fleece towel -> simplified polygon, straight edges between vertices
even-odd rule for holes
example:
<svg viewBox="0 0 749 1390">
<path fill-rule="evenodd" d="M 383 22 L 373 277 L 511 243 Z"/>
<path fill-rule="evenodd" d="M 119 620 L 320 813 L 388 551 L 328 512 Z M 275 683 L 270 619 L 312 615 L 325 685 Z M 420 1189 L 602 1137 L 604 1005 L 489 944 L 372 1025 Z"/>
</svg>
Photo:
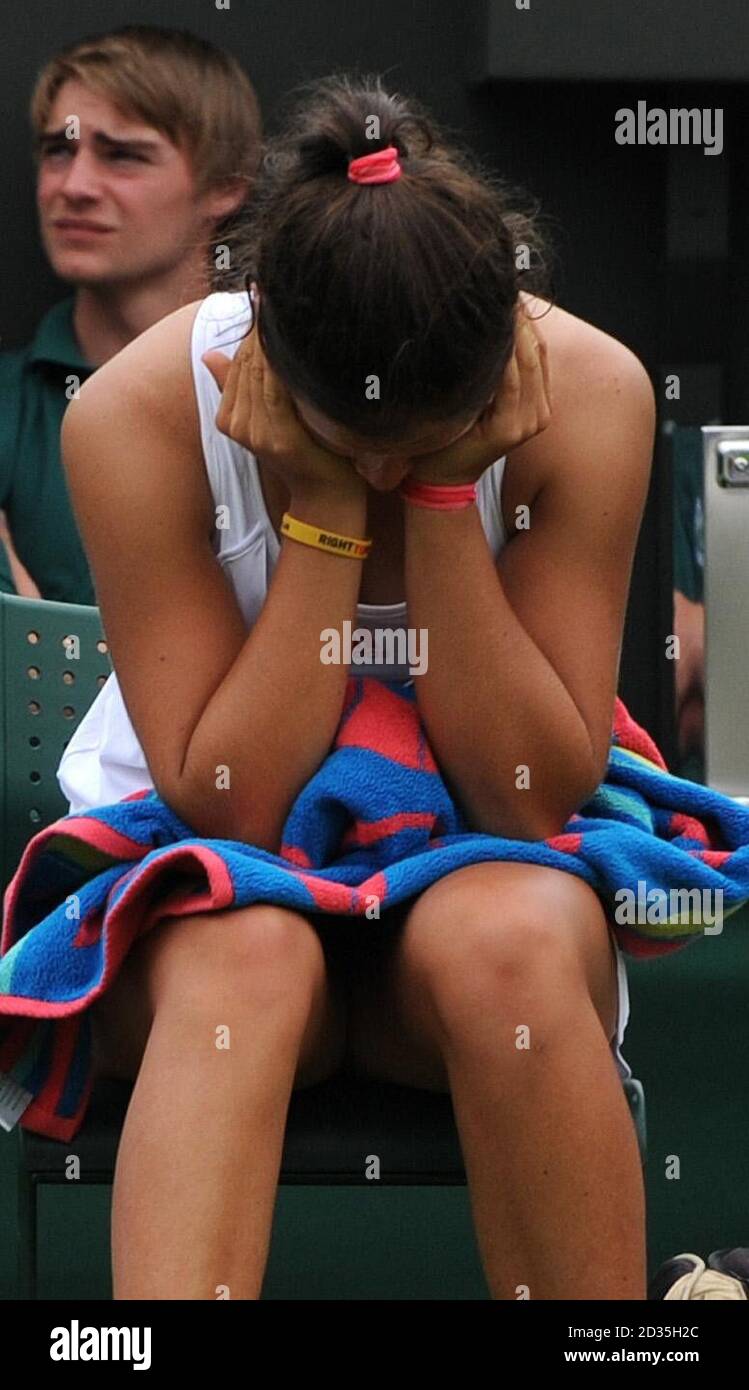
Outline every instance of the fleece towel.
<svg viewBox="0 0 749 1390">
<path fill-rule="evenodd" d="M 65 815 L 31 839 L 5 895 L 5 918 L 0 950 L 0 1121 L 68 1141 L 82 1124 L 91 1091 L 91 1030 L 87 1007 L 110 986 L 133 942 L 161 916 L 216 911 L 265 901 L 308 912 L 337 913 L 358 920 L 411 898 L 451 871 L 483 861 L 518 860 L 569 871 L 586 880 L 600 896 L 621 948 L 632 956 L 647 957 L 678 950 L 702 934 L 720 932 L 723 918 L 749 900 L 749 810 L 720 793 L 670 774 L 656 745 L 617 698 L 607 775 L 589 802 L 552 839 L 524 841 L 474 832 L 447 790 L 425 736 L 413 687 L 350 676 L 339 726 L 329 754 L 296 799 L 285 824 L 280 855 L 237 841 L 196 837 L 151 788 L 94 811 Z"/>
</svg>

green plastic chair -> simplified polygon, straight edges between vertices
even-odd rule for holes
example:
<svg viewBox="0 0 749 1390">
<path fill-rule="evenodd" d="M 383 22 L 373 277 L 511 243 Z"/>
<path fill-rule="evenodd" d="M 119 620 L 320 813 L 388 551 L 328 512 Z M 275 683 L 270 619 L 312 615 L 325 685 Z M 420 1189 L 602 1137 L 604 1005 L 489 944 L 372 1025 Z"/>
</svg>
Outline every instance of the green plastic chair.
<svg viewBox="0 0 749 1390">
<path fill-rule="evenodd" d="M 29 838 L 68 810 L 55 776 L 64 747 L 112 668 L 97 608 L 0 595 L 0 656 L 2 840 L 3 887 L 7 887 Z M 291 1094 L 279 1182 L 308 1185 L 366 1185 L 365 1158 L 375 1152 L 381 1159 L 381 1183 L 392 1185 L 465 1185 L 466 1177 L 450 1096 L 342 1074 Z M 96 1084 L 84 1123 L 73 1141 L 66 1143 L 18 1128 L 19 1298 L 35 1299 L 37 1283 L 37 1192 L 40 1185 L 65 1183 L 64 1164 L 72 1143 L 81 1165 L 81 1181 L 93 1184 L 112 1184 L 118 1143 L 132 1088 L 132 1083 L 106 1079 Z M 642 1085 L 633 1077 L 623 1082 L 644 1163 L 646 1155 L 645 1103 Z"/>
</svg>

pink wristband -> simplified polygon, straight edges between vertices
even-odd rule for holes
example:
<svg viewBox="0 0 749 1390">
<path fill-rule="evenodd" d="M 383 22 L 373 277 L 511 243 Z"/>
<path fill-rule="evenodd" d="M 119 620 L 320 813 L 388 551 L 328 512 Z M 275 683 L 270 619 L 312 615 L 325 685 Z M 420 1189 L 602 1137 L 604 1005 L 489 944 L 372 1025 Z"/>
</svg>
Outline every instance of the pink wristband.
<svg viewBox="0 0 749 1390">
<path fill-rule="evenodd" d="M 400 484 L 399 493 L 404 499 L 416 505 L 433 509 L 446 510 L 466 509 L 476 501 L 476 485 L 472 483 L 463 485 L 438 485 L 424 483 L 407 478 Z"/>
</svg>

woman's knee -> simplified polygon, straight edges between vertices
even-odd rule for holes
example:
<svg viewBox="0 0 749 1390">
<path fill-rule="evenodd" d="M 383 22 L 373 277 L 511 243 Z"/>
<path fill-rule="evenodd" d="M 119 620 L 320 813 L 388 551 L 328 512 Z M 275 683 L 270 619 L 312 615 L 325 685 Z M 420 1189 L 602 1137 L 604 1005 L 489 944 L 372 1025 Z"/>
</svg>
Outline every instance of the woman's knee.
<svg viewBox="0 0 749 1390">
<path fill-rule="evenodd" d="M 580 997 L 589 985 L 588 941 L 597 938 L 599 959 L 610 958 L 608 930 L 599 902 L 586 902 L 584 893 L 554 892 L 559 886 L 542 875 L 480 872 L 492 868 L 488 864 L 472 875 L 458 871 L 454 882 L 441 880 L 424 893 L 413 908 L 404 933 L 403 948 L 430 995 L 444 1028 L 482 1018 L 487 1010 L 515 1013 L 522 1004 L 532 1006 L 536 1017 L 579 1007 Z M 589 925 L 580 921 L 587 911 L 590 915 Z M 601 999 L 602 1009 L 609 1010 L 609 1000 Z M 444 884 L 444 892 L 432 892 Z"/>
<path fill-rule="evenodd" d="M 143 949 L 148 995 L 153 1011 L 169 1002 L 191 1010 L 215 1009 L 216 1002 L 237 999 L 246 1004 L 286 1005 L 290 1008 L 307 1004 L 325 979 L 325 960 L 320 940 L 311 924 L 301 914 L 273 904 L 257 904 L 244 908 L 193 915 L 158 923 L 145 939 Z"/>
<path fill-rule="evenodd" d="M 260 904 L 241 909 L 159 920 L 131 948 L 109 990 L 92 1007 L 94 1074 L 135 1079 L 156 1016 L 167 1024 L 192 1031 L 208 1018 L 214 1024 L 219 1009 L 222 1022 L 252 1020 L 271 1013 L 276 1022 L 287 1021 L 291 1035 L 300 1042 L 300 1075 L 318 1073 L 340 1049 L 344 1020 L 339 999 L 330 990 L 322 944 L 312 925 L 299 914 L 275 905 Z"/>
</svg>

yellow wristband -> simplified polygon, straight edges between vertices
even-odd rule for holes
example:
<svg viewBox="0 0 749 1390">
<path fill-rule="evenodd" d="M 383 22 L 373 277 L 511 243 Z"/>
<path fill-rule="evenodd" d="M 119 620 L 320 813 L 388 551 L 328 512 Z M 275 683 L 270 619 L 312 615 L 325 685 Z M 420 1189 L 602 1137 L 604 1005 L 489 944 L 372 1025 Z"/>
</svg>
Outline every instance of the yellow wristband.
<svg viewBox="0 0 749 1390">
<path fill-rule="evenodd" d="M 360 539 L 343 536 L 293 518 L 288 512 L 283 515 L 281 526 L 282 534 L 301 543 L 321 549 L 344 558 L 366 558 L 372 546 L 372 539 Z"/>
</svg>

